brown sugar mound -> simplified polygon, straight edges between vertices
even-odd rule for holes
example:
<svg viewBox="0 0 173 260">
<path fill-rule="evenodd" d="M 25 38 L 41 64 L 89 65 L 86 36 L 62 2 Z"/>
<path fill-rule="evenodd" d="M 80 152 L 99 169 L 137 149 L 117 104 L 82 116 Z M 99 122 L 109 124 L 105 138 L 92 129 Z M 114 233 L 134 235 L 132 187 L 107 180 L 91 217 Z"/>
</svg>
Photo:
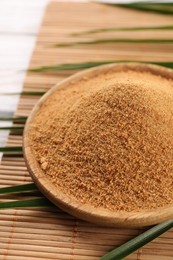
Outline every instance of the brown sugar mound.
<svg viewBox="0 0 173 260">
<path fill-rule="evenodd" d="M 101 207 L 118 211 L 122 210 L 127 211 L 158 208 L 173 203 L 173 82 L 163 77 L 146 72 L 129 71 L 111 72 L 77 82 L 58 90 L 46 100 L 37 113 L 31 126 L 31 142 L 35 156 L 46 176 L 64 193 L 83 203 L 88 203 L 96 207 Z"/>
</svg>

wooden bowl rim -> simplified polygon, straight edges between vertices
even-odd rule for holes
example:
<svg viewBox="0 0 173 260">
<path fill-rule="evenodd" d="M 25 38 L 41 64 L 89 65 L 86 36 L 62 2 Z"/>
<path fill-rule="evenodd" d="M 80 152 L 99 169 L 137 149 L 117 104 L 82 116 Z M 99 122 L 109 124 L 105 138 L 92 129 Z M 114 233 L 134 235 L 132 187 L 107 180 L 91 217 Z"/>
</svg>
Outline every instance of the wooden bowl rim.
<svg viewBox="0 0 173 260">
<path fill-rule="evenodd" d="M 149 72 L 156 75 L 159 75 L 168 79 L 173 79 L 173 70 L 156 65 L 137 63 L 120 63 L 116 64 L 112 64 L 99 66 L 79 72 L 57 84 L 53 87 L 45 94 L 41 98 L 35 106 L 32 111 L 26 122 L 24 131 L 23 142 L 23 149 L 26 165 L 33 180 L 38 187 L 47 198 L 57 206 L 74 216 L 94 223 L 106 226 L 119 226 L 132 227 L 145 226 L 155 224 L 168 219 L 173 218 L 173 205 L 171 204 L 157 209 L 149 210 L 134 211 L 130 212 L 121 211 L 117 212 L 113 211 L 103 208 L 96 208 L 89 204 L 83 204 L 80 202 L 59 190 L 57 188 L 46 176 L 39 165 L 34 156 L 30 142 L 30 136 L 29 132 L 30 124 L 35 116 L 35 115 L 46 99 L 54 93 L 57 89 L 61 88 L 78 81 L 82 80 L 84 77 L 91 78 L 103 72 L 114 71 L 120 71 L 131 70 L 145 72 Z"/>
</svg>

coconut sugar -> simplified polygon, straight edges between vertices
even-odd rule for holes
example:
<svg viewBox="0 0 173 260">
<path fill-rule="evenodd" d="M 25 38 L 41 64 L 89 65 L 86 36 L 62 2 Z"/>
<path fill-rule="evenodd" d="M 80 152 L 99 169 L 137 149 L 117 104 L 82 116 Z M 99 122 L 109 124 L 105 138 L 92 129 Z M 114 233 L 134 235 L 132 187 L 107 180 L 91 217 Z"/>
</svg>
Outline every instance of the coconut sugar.
<svg viewBox="0 0 173 260">
<path fill-rule="evenodd" d="M 82 203 L 118 211 L 137 211 L 145 209 L 153 209 L 173 203 L 173 82 L 163 77 L 147 72 L 129 70 L 125 71 L 112 71 L 90 78 L 85 78 L 79 82 L 73 82 L 67 86 L 59 89 L 45 101 L 37 113 L 31 126 L 30 136 L 34 154 L 44 173 L 57 188 Z"/>
</svg>

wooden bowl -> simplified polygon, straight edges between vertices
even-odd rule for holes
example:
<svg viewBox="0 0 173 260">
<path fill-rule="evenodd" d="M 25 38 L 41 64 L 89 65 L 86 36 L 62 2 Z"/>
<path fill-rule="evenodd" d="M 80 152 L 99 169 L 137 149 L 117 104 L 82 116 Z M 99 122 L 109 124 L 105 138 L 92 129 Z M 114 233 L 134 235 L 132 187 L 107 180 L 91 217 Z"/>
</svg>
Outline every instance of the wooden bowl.
<svg viewBox="0 0 173 260">
<path fill-rule="evenodd" d="M 48 91 L 40 100 L 36 105 L 32 111 L 26 123 L 24 134 L 23 148 L 26 164 L 31 176 L 41 192 L 52 202 L 57 206 L 74 216 L 81 219 L 101 225 L 108 226 L 123 226 L 128 227 L 145 226 L 155 224 L 168 219 L 173 218 L 173 205 L 166 206 L 151 210 L 143 210 L 136 212 L 117 212 L 102 208 L 96 208 L 88 204 L 83 204 L 80 202 L 59 190 L 47 177 L 42 170 L 39 164 L 35 159 L 30 140 L 30 124 L 35 116 L 35 115 L 47 98 L 53 94 L 57 89 L 78 81 L 87 76 L 87 78 L 109 71 L 120 71 L 129 69 L 137 71 L 150 72 L 154 74 L 163 76 L 169 79 L 173 79 L 173 73 L 171 69 L 164 68 L 159 66 L 142 64 L 138 63 L 120 63 L 118 64 L 114 64 L 101 66 L 86 70 L 82 72 L 76 74 L 70 77 L 59 83 Z"/>
</svg>

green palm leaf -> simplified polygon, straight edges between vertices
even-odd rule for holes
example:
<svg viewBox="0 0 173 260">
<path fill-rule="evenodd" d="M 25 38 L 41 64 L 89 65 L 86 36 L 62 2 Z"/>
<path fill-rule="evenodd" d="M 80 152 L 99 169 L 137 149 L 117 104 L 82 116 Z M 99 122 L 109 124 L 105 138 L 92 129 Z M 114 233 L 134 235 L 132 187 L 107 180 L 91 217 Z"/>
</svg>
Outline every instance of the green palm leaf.
<svg viewBox="0 0 173 260">
<path fill-rule="evenodd" d="M 27 117 L 0 117 L 0 121 L 13 121 L 15 123 L 25 123 L 27 119 Z"/>
<path fill-rule="evenodd" d="M 0 95 L 23 95 L 26 96 L 24 95 L 29 96 L 41 96 L 46 93 L 44 92 L 46 91 L 21 91 L 23 92 L 18 92 L 4 93 L 0 93 Z"/>
<path fill-rule="evenodd" d="M 6 202 L 1 202 L 0 205 L 0 209 L 16 208 L 33 207 L 50 207 L 54 205 L 51 202 L 45 198 L 37 198 L 39 199 L 26 200 L 22 200 Z"/>
<path fill-rule="evenodd" d="M 169 220 L 169 221 L 164 222 L 155 226 L 131 240 L 117 248 L 107 254 L 102 257 L 101 256 L 101 260 L 118 260 L 122 259 L 132 253 L 138 249 L 151 241 L 170 229 L 173 228 L 173 220 Z"/>
<path fill-rule="evenodd" d="M 10 130 L 19 131 L 23 131 L 24 127 L 22 126 L 9 126 L 5 127 L 0 127 L 0 130 Z"/>
<path fill-rule="evenodd" d="M 173 43 L 173 39 L 119 39 L 114 38 L 110 39 L 103 39 L 88 41 L 82 41 L 66 43 L 67 42 L 56 44 L 55 47 L 67 47 L 71 46 L 86 45 L 100 44 L 119 43 L 127 43 L 131 44 L 135 43 L 142 44 L 140 43 L 156 44 L 163 43 L 161 44 Z"/>
<path fill-rule="evenodd" d="M 51 66 L 47 66 L 31 68 L 30 71 L 35 72 L 52 71 L 70 70 L 74 70 L 85 69 L 94 67 L 102 65 L 110 64 L 114 63 L 129 62 L 149 63 L 150 63 L 158 65 L 163 66 L 170 68 L 173 68 L 173 62 L 158 62 L 152 61 L 148 62 L 134 61 L 125 61 L 121 60 L 123 61 L 102 61 L 90 62 L 78 63 L 64 64 Z"/>
<path fill-rule="evenodd" d="M 37 190 L 37 188 L 35 184 L 33 183 L 28 183 L 30 184 L 19 185 L 7 187 L 0 188 L 0 194 L 13 193 L 17 193 L 31 191 Z"/>
<path fill-rule="evenodd" d="M 24 150 L 22 150 L 22 146 L 10 146 L 6 147 L 0 147 L 0 152 L 11 153 L 20 153 Z"/>
<path fill-rule="evenodd" d="M 111 62 L 88 62 L 84 63 L 78 63 L 64 64 L 51 66 L 47 66 L 37 67 L 29 69 L 30 72 L 37 72 L 50 71 L 54 71 L 71 70 L 75 70 L 89 68 L 101 65 L 102 64 L 108 64 Z"/>
<path fill-rule="evenodd" d="M 111 6 L 119 6 L 124 8 L 140 10 L 141 11 L 145 11 L 158 13 L 163 14 L 169 15 L 173 15 L 173 4 L 171 3 L 163 3 L 159 4 L 149 3 L 130 3 L 128 4 L 108 4 Z"/>
<path fill-rule="evenodd" d="M 135 27 L 127 27 L 113 28 L 115 27 L 109 28 L 104 28 L 92 30 L 85 31 L 77 33 L 74 33 L 70 35 L 72 36 L 76 36 L 92 34 L 105 32 L 120 31 L 134 31 L 151 30 L 173 30 L 173 25 L 169 25 L 165 26 L 151 26 Z"/>
<path fill-rule="evenodd" d="M 9 152 L 7 153 L 3 153 L 3 157 L 10 158 L 23 158 L 23 153 L 21 152 L 16 153 L 18 152 L 14 153 L 15 152 Z"/>
</svg>

